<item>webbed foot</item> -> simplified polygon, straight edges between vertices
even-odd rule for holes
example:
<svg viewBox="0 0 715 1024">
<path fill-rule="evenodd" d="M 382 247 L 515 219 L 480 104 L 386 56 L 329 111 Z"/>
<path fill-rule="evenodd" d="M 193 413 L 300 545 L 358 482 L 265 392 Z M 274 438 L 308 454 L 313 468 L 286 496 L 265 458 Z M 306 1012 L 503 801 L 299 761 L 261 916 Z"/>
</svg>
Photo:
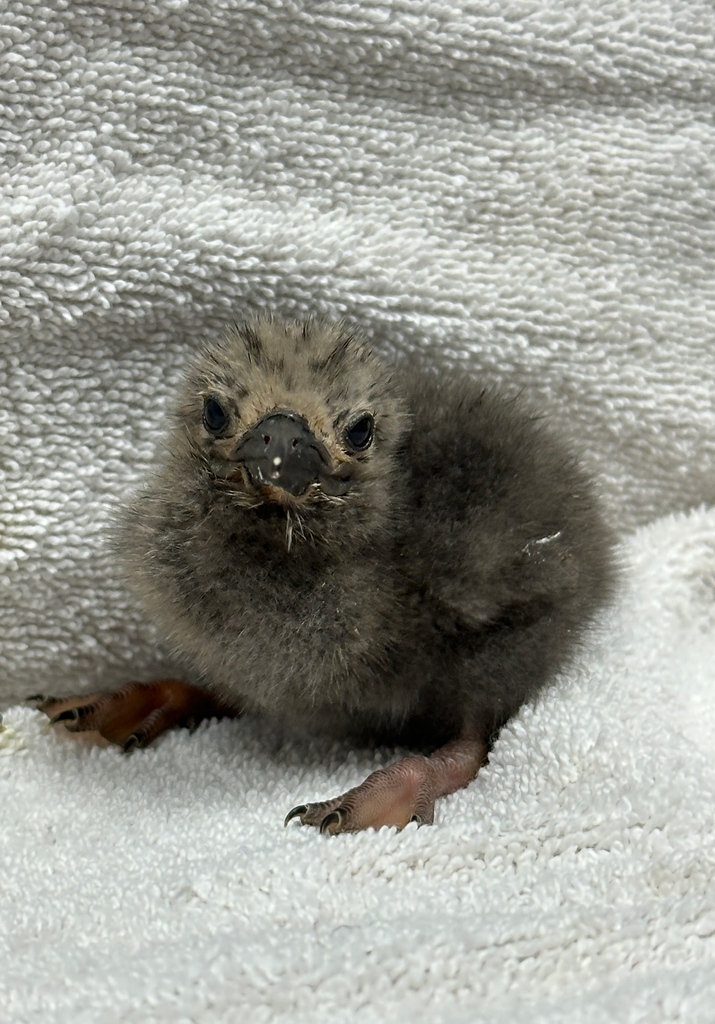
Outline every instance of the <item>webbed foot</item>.
<svg viewBox="0 0 715 1024">
<path fill-rule="evenodd" d="M 193 727 L 204 719 L 236 716 L 240 712 L 219 702 L 204 690 L 174 679 L 164 679 L 149 683 L 132 682 L 118 691 L 60 698 L 37 695 L 27 699 L 36 701 L 37 708 L 48 716 L 53 724 L 62 723 L 68 731 L 75 733 L 95 731 L 111 743 L 118 744 L 125 752 L 148 745 L 162 733 L 174 727 Z"/>
</svg>

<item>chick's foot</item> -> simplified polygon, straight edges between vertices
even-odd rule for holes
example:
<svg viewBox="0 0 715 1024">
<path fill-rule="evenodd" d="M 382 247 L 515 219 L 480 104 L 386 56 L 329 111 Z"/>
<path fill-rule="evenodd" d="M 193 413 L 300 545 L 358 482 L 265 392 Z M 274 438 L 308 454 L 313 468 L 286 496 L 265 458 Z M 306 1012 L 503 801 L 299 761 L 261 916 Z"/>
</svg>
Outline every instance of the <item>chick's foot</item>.
<svg viewBox="0 0 715 1024">
<path fill-rule="evenodd" d="M 440 748 L 430 756 L 411 755 L 372 773 L 362 784 L 331 800 L 297 806 L 290 811 L 285 820 L 286 825 L 296 817 L 301 823 L 319 827 L 321 833 L 330 834 L 391 826 L 401 829 L 412 821 L 422 824 L 433 824 L 435 800 L 469 784 L 487 759 L 487 746 L 482 740 L 456 740 Z"/>
<path fill-rule="evenodd" d="M 125 752 L 148 745 L 163 732 L 174 727 L 193 727 L 204 719 L 236 716 L 240 712 L 217 701 L 205 691 L 175 679 L 164 679 L 149 683 L 131 683 L 116 692 L 106 692 L 63 698 L 39 696 L 31 698 L 53 723 L 62 723 L 71 733 L 97 732 L 105 739 L 122 747 Z"/>
</svg>

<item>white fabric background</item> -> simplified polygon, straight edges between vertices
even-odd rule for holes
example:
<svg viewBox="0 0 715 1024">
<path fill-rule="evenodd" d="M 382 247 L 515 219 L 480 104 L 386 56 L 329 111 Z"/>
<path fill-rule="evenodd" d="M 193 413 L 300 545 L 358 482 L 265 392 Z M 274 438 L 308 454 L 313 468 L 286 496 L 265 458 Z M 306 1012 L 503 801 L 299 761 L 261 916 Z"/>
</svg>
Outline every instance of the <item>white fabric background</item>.
<svg viewBox="0 0 715 1024">
<path fill-rule="evenodd" d="M 283 735 L 260 721 L 227 721 L 171 734 L 127 759 L 116 749 L 92 749 L 49 726 L 38 713 L 18 706 L 7 712 L 0 733 L 0 996 L 4 1020 L 26 1024 L 232 1024 L 246 1020 L 287 1024 L 405 1024 L 713 1024 L 715 1003 L 715 510 L 662 520 L 640 531 L 625 545 L 626 584 L 615 608 L 602 624 L 596 648 L 533 709 L 526 709 L 501 733 L 488 765 L 468 789 L 440 802 L 434 827 L 323 838 L 312 829 L 280 825 L 293 804 L 342 792 L 393 756 Z"/>
<path fill-rule="evenodd" d="M 653 779 L 685 771 L 704 802 L 689 804 L 687 823 L 704 850 L 698 868 L 688 866 L 667 836 L 659 864 L 671 871 L 674 921 L 711 878 L 711 776 L 698 758 L 673 762 L 667 721 L 653 750 L 653 717 L 663 706 L 652 673 L 672 673 L 667 700 L 684 703 L 692 748 L 711 749 L 714 732 L 712 519 L 705 513 L 655 520 L 715 498 L 715 358 L 712 339 L 715 296 L 715 9 L 697 0 L 396 0 L 389 2 L 206 0 L 4 2 L 0 15 L 0 705 L 34 690 L 62 693 L 151 676 L 161 662 L 149 628 L 122 589 L 103 541 L 108 508 L 131 488 L 155 445 L 180 364 L 201 335 L 259 307 L 352 316 L 386 349 L 424 346 L 488 378 L 523 386 L 573 432 L 598 471 L 622 532 L 653 522 L 628 543 L 642 558 L 626 581 L 651 590 L 620 606 L 619 640 L 594 657 L 589 670 L 611 696 L 594 711 L 575 678 L 565 706 L 550 696 L 549 715 L 582 714 L 605 751 L 584 762 L 610 793 L 623 766 L 607 759 L 635 741 Z M 415 906 L 464 899 L 471 915 L 481 899 L 494 913 L 476 919 L 485 951 L 502 926 L 498 892 L 511 892 L 531 953 L 503 951 L 492 976 L 462 964 L 452 986 L 471 1021 L 487 990 L 497 994 L 527 971 L 556 980 L 537 990 L 553 1002 L 547 1020 L 618 1020 L 584 1001 L 560 984 L 561 968 L 582 947 L 581 969 L 605 980 L 614 928 L 640 928 L 624 911 L 599 909 L 609 886 L 592 896 L 602 944 L 573 946 L 554 916 L 542 925 L 525 876 L 471 857 L 470 829 L 492 830 L 504 858 L 514 829 L 537 854 L 544 838 L 517 795 L 544 768 L 530 734 L 516 763 L 444 806 L 437 829 L 391 838 L 368 836 L 323 847 L 311 834 L 273 834 L 277 808 L 252 788 L 256 839 L 242 853 L 278 879 L 297 842 L 309 864 L 342 863 L 342 879 L 372 857 L 415 880 Z M 63 798 L 79 801 L 96 772 L 90 814 L 102 823 L 102 780 L 125 793 L 127 821 L 156 771 L 203 788 L 201 765 L 221 755 L 256 781 L 257 763 L 282 802 L 294 784 L 241 724 L 225 724 L 188 742 L 179 734 L 126 765 L 110 752 L 72 753 L 45 736 L 29 711 L 13 711 L 9 777 L 21 802 L 5 811 L 11 857 L 5 892 L 27 892 L 25 932 L 8 916 L 13 957 L 65 946 L 60 904 L 39 913 L 44 892 L 27 885 L 17 860 L 38 852 L 39 825 Z M 652 943 L 628 955 L 636 973 L 611 995 L 624 1020 L 708 1020 L 705 995 L 686 1014 L 688 986 L 704 992 L 713 971 L 709 904 L 675 950 L 653 937 L 657 901 L 643 919 Z M 57 1020 L 177 1020 L 150 982 L 158 963 L 174 962 L 169 911 L 140 1001 L 123 1002 L 127 978 L 102 968 L 117 997 L 101 1017 L 57 995 Z M 89 815 L 76 810 L 65 820 L 65 886 L 75 895 L 86 870 L 123 878 L 109 854 L 92 848 Z M 29 959 L 0 972 L 17 1019 L 50 1020 L 40 974 L 28 974 Z M 439 1003 L 418 969 L 414 979 L 381 990 L 396 1021 Z M 630 685 L 632 718 L 622 723 L 614 666 L 620 650 L 643 668 Z M 314 919 L 289 894 L 262 934 L 263 954 L 282 936 L 284 913 L 314 929 Z M 571 886 L 591 885 L 575 858 L 572 881 L 547 843 L 554 908 Z M 655 828 L 677 833 L 678 800 L 666 789 L 647 807 Z M 210 801 L 188 818 L 183 841 L 199 846 L 211 832 Z M 176 835 L 146 818 L 137 832 L 144 851 L 152 834 L 174 857 Z M 211 985 L 205 981 L 192 1021 L 231 1020 L 229 1010 L 211 1010 Z M 317 869 L 349 917 L 362 896 Z M 340 1017 L 341 975 L 335 964 L 320 1003 Z M 113 948 L 109 920 L 82 903 L 107 957 Z M 652 871 L 653 848 L 635 845 L 632 876 Z M 571 776 L 538 784 L 547 809 Z M 620 825 L 603 839 L 608 864 L 624 839 Z M 576 808 L 553 825 L 558 835 L 580 827 Z M 77 960 L 65 964 L 67 986 L 90 974 Z M 655 1002 L 646 1002 L 637 964 L 652 977 Z M 524 714 L 503 749 L 525 728 L 549 728 Z M 236 888 L 218 900 L 230 916 L 241 901 Z M 39 812 L 22 839 L 22 821 L 31 802 Z M 439 868 L 424 874 L 423 847 Z M 228 815 L 242 788 L 229 789 Z M 462 860 L 450 862 L 455 835 Z M 177 801 L 191 792 L 177 780 Z M 350 779 L 370 766 L 363 757 Z"/>
</svg>

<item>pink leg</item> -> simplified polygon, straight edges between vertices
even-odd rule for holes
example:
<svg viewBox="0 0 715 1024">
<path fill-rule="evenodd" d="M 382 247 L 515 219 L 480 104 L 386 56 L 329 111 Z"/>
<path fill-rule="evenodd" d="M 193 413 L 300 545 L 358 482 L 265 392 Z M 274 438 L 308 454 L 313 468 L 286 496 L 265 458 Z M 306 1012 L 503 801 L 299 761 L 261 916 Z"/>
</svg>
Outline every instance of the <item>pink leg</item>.
<svg viewBox="0 0 715 1024">
<path fill-rule="evenodd" d="M 205 718 L 236 717 L 241 711 L 221 704 L 205 691 L 176 679 L 164 679 L 149 683 L 131 683 L 118 691 L 63 698 L 37 696 L 29 699 L 35 700 L 39 710 L 48 715 L 53 723 L 62 723 L 71 733 L 94 732 L 111 742 L 119 745 L 126 751 L 148 745 L 166 730 L 179 726 L 193 726 Z"/>
<path fill-rule="evenodd" d="M 438 797 L 447 795 L 469 784 L 487 759 L 487 746 L 482 740 L 460 739 L 448 743 L 429 756 L 411 755 L 373 773 L 361 784 L 333 800 L 297 806 L 290 811 L 285 820 L 285 824 L 297 817 L 301 824 L 318 825 L 322 833 L 333 834 L 376 828 L 386 825 L 401 828 L 412 821 L 422 824 L 433 824 L 435 802 Z"/>
</svg>

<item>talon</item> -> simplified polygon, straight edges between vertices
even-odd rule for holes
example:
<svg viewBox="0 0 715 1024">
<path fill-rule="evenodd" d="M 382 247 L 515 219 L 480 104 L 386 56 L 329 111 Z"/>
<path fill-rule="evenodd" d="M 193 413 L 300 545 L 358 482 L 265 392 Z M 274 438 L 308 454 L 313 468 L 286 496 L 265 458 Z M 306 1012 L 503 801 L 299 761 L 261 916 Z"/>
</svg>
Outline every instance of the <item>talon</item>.
<svg viewBox="0 0 715 1024">
<path fill-rule="evenodd" d="M 122 751 L 125 755 L 131 753 L 134 749 L 139 747 L 139 738 L 136 734 L 132 734 L 125 742 L 122 746 Z"/>
<path fill-rule="evenodd" d="M 415 814 L 410 818 L 410 822 L 413 822 L 420 826 L 424 825 L 424 819 L 419 814 Z"/>
<path fill-rule="evenodd" d="M 322 821 L 320 825 L 320 834 L 332 834 L 331 827 L 333 825 L 341 826 L 343 818 L 343 814 L 341 810 L 337 809 L 329 813 Z"/>
<path fill-rule="evenodd" d="M 48 698 L 43 694 L 34 694 L 32 695 L 28 695 L 23 699 L 27 702 L 31 702 L 42 703 L 53 698 Z"/>
<path fill-rule="evenodd" d="M 286 827 L 289 823 L 292 820 L 296 817 L 300 817 L 307 812 L 307 805 L 298 805 L 290 810 L 286 816 L 284 820 L 284 827 Z"/>
<path fill-rule="evenodd" d="M 79 717 L 78 710 L 74 708 L 61 712 L 50 719 L 50 724 L 54 724 L 65 721 L 78 721 Z"/>
</svg>

